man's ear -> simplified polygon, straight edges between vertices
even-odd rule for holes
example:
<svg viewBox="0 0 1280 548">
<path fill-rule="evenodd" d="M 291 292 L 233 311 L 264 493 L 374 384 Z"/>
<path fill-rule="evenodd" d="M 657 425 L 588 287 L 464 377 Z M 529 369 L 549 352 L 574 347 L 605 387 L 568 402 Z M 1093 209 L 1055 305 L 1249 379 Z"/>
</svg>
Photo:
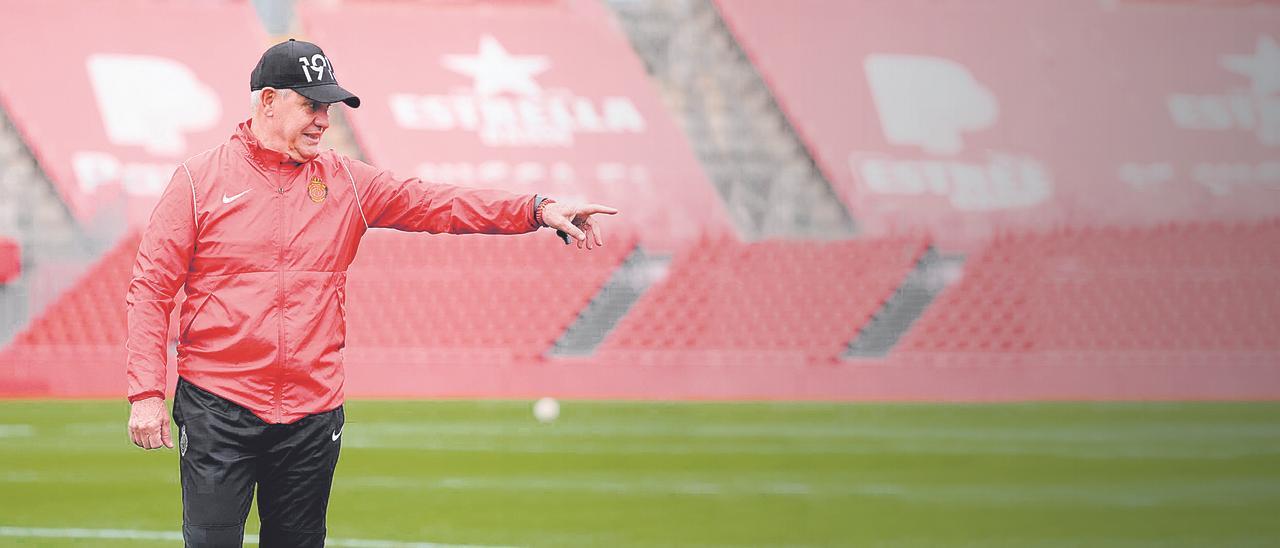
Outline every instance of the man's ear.
<svg viewBox="0 0 1280 548">
<path fill-rule="evenodd" d="M 280 92 L 273 87 L 264 87 L 262 90 L 262 113 L 269 116 L 274 114 L 275 106 L 275 101 L 280 96 Z"/>
</svg>

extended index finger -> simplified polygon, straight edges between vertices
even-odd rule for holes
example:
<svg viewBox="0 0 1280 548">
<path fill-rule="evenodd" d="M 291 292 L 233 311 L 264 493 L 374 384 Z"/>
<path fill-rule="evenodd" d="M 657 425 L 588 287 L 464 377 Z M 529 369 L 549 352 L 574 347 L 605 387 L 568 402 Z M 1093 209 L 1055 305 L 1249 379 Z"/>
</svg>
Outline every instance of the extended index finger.
<svg viewBox="0 0 1280 548">
<path fill-rule="evenodd" d="M 586 204 L 580 208 L 579 214 L 586 214 L 588 215 L 597 213 L 611 215 L 617 214 L 618 210 L 612 207 L 596 204 Z"/>
</svg>

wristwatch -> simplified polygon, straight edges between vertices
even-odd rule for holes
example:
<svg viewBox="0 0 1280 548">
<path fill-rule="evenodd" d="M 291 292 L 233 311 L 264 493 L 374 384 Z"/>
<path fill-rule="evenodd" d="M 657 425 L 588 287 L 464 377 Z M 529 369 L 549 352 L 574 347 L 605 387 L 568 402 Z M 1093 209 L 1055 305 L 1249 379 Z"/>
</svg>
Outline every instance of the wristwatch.
<svg viewBox="0 0 1280 548">
<path fill-rule="evenodd" d="M 539 195 L 535 195 L 534 210 L 534 220 L 536 225 L 540 227 L 547 226 L 543 220 L 543 213 L 545 206 L 556 202 L 555 200 L 550 198 Z"/>
</svg>

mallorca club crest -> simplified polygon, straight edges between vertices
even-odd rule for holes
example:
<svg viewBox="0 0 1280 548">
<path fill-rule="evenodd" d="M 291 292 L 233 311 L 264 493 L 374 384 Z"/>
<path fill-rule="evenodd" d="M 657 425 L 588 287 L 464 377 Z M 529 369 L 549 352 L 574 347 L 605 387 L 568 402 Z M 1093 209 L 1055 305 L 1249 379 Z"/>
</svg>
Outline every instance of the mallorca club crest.
<svg viewBox="0 0 1280 548">
<path fill-rule="evenodd" d="M 327 187 L 323 181 L 318 177 L 313 177 L 308 185 L 308 195 L 312 202 L 319 204 L 324 201 L 327 196 Z"/>
</svg>

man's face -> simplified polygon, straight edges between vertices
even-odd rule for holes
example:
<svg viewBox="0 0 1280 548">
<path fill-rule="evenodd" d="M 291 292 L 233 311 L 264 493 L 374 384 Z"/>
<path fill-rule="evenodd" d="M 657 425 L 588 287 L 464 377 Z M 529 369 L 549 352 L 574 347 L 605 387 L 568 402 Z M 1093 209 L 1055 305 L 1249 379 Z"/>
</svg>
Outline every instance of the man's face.
<svg viewBox="0 0 1280 548">
<path fill-rule="evenodd" d="M 286 94 L 277 94 L 273 110 L 276 123 L 285 146 L 284 152 L 294 160 L 301 163 L 310 160 L 318 155 L 322 135 L 329 126 L 329 104 L 315 102 L 295 92 Z"/>
</svg>

